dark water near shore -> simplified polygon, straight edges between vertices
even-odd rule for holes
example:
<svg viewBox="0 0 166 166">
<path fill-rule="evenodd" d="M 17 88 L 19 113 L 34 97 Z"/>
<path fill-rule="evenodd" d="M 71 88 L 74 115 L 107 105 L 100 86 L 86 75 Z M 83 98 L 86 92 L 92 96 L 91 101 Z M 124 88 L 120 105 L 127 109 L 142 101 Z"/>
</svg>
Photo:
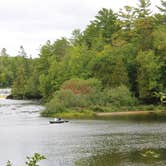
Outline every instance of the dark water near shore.
<svg viewBox="0 0 166 166">
<path fill-rule="evenodd" d="M 10 100 L 1 99 L 0 102 L 0 166 L 5 166 L 6 160 L 11 160 L 14 166 L 23 166 L 27 155 L 31 155 L 35 152 L 41 153 L 47 157 L 47 160 L 40 162 L 41 166 L 96 166 L 166 166 L 166 122 L 152 121 L 139 121 L 117 120 L 72 120 L 68 123 L 62 124 L 56 124 L 50 125 L 48 122 L 50 118 L 43 118 L 39 116 L 40 111 L 44 108 L 34 102 Z M 151 151 L 158 155 L 156 159 L 154 156 L 143 156 L 147 151 Z"/>
</svg>

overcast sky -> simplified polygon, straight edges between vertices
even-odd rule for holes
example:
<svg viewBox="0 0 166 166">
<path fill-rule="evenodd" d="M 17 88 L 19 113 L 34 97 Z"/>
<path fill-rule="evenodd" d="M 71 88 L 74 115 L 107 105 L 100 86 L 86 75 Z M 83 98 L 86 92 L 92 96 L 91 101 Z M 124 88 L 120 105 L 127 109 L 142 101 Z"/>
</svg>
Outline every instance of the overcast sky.
<svg viewBox="0 0 166 166">
<path fill-rule="evenodd" d="M 35 57 L 39 54 L 40 45 L 44 44 L 48 40 L 54 41 L 62 36 L 66 37 L 70 37 L 71 33 L 74 29 L 78 28 L 82 30 L 89 24 L 89 21 L 94 19 L 94 17 L 101 8 L 111 8 L 116 11 L 126 5 L 136 5 L 139 0 L 0 0 L 0 50 L 6 47 L 8 54 L 13 55 L 17 55 L 19 50 L 20 45 L 23 45 L 27 54 Z M 160 4 L 160 0 L 151 0 L 153 11 L 156 4 Z"/>
</svg>

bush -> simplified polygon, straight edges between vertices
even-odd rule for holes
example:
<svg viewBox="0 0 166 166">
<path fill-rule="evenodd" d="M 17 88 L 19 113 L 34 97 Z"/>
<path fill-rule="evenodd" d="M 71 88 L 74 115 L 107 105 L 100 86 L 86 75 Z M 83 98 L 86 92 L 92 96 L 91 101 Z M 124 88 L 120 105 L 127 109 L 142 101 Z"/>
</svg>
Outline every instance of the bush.
<svg viewBox="0 0 166 166">
<path fill-rule="evenodd" d="M 106 89 L 103 91 L 101 91 L 100 85 L 98 81 L 94 79 L 88 80 L 74 79 L 65 82 L 60 90 L 56 92 L 53 98 L 50 102 L 46 104 L 46 110 L 41 114 L 44 116 L 53 116 L 56 114 L 62 113 L 67 111 L 68 110 L 79 110 L 89 108 L 94 111 L 97 112 L 107 112 L 111 110 L 112 111 L 117 111 L 119 106 L 131 106 L 135 104 L 137 100 L 133 97 L 131 93 L 127 87 L 122 85 L 122 86 L 116 88 L 112 88 Z M 110 106 L 112 107 L 108 109 L 108 108 L 104 106 Z M 92 86 L 90 85 L 94 85 L 94 87 Z M 98 87 L 99 89 L 96 88 Z"/>
<path fill-rule="evenodd" d="M 61 87 L 61 89 L 55 93 L 53 99 L 49 101 L 46 105 L 46 110 L 42 112 L 42 115 L 45 116 L 52 116 L 55 114 L 64 112 L 71 108 L 78 108 L 88 107 L 94 104 L 95 104 L 99 103 L 100 97 L 98 93 L 99 92 L 101 91 L 101 85 L 99 81 L 95 79 L 81 80 L 83 79 L 72 79 L 65 82 L 64 83 Z"/>
<path fill-rule="evenodd" d="M 31 157 L 27 156 L 27 161 L 25 162 L 26 166 L 39 166 L 38 163 L 40 161 L 46 159 L 46 157 L 38 153 L 33 153 L 35 154 Z M 9 161 L 8 161 L 6 166 L 12 166 L 12 163 Z"/>
<path fill-rule="evenodd" d="M 53 116 L 55 114 L 64 112 L 65 110 L 66 112 L 66 109 L 63 102 L 55 97 L 56 98 L 53 98 L 50 102 L 46 104 L 46 109 L 41 113 L 43 117 L 44 116 L 46 117 Z"/>
<path fill-rule="evenodd" d="M 58 100 L 62 103 L 64 103 L 62 104 L 66 107 L 71 107 L 75 106 L 75 97 L 71 90 L 62 90 L 64 89 L 57 91 L 55 94 L 53 99 L 51 100 L 52 102 Z"/>
<path fill-rule="evenodd" d="M 62 84 L 61 89 L 70 90 L 75 94 L 88 94 L 94 91 L 95 90 L 100 90 L 101 88 L 101 82 L 98 80 L 93 78 L 85 80 L 77 78 L 76 78 L 66 81 Z"/>
<path fill-rule="evenodd" d="M 105 105 L 108 105 L 119 106 L 117 107 L 122 106 L 131 106 L 135 104 L 136 103 L 136 99 L 134 98 L 129 90 L 126 86 L 122 85 L 120 86 L 115 88 L 105 89 L 103 92 L 103 98 Z"/>
</svg>

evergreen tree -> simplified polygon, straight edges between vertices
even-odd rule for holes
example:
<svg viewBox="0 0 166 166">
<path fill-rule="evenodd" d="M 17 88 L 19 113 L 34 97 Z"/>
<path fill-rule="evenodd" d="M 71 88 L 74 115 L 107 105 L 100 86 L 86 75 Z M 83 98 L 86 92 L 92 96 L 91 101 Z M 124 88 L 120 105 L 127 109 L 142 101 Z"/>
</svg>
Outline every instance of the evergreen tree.
<svg viewBox="0 0 166 166">
<path fill-rule="evenodd" d="M 115 66 L 113 70 L 113 73 L 111 75 L 111 87 L 118 87 L 122 85 L 130 86 L 129 85 L 129 81 L 128 74 L 126 69 L 122 58 L 121 57 L 117 58 L 117 59 L 115 63 Z"/>
<path fill-rule="evenodd" d="M 27 58 L 27 55 L 23 46 L 21 44 L 20 49 L 19 53 L 18 51 L 19 55 L 20 56 L 21 56 L 25 58 Z"/>
<path fill-rule="evenodd" d="M 153 97 L 153 93 L 158 90 L 160 89 L 160 85 L 158 81 L 159 81 L 160 77 L 160 67 L 161 67 L 158 62 L 158 58 L 157 58 L 152 50 L 148 50 L 150 51 L 139 52 L 138 57 L 137 55 L 138 72 L 137 79 L 138 83 L 139 97 L 142 99 L 147 99 Z"/>
<path fill-rule="evenodd" d="M 3 48 L 1 51 L 1 56 L 8 56 L 6 48 Z"/>
<path fill-rule="evenodd" d="M 151 12 L 152 13 L 150 9 L 151 4 L 150 0 L 139 0 L 139 3 L 137 8 L 135 9 L 137 13 L 138 18 L 144 18 L 148 16 L 150 16 Z"/>
</svg>

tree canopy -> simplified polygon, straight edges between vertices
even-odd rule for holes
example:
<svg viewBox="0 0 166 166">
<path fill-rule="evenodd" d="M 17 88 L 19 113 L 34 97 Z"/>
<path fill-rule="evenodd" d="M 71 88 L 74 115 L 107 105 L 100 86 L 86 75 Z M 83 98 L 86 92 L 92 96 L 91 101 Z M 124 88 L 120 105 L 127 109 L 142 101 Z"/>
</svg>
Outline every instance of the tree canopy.
<svg viewBox="0 0 166 166">
<path fill-rule="evenodd" d="M 161 5 L 156 7 L 159 9 L 158 13 L 153 13 L 150 9 L 151 4 L 150 0 L 139 0 L 137 7 L 127 6 L 121 8 L 119 12 L 115 13 L 112 9 L 108 9 L 104 8 L 99 11 L 95 17 L 83 31 L 76 29 L 72 32 L 72 37 L 68 39 L 64 37 L 58 39 L 53 43 L 48 40 L 41 48 L 38 58 L 33 59 L 28 57 L 22 45 L 20 48 L 19 55 L 15 57 L 8 56 L 6 48 L 2 48 L 0 59 L 0 87 L 12 87 L 12 92 L 14 96 L 19 98 L 40 97 L 47 101 L 51 99 L 55 92 L 59 90 L 64 82 L 76 78 L 87 80 L 92 78 L 97 79 L 101 82 L 102 87 L 101 90 L 108 89 L 117 88 L 124 85 L 129 89 L 131 93 L 137 97 L 141 101 L 147 101 L 154 102 L 153 98 L 155 93 L 166 93 L 166 7 L 166 1 L 161 0 Z"/>
</svg>

